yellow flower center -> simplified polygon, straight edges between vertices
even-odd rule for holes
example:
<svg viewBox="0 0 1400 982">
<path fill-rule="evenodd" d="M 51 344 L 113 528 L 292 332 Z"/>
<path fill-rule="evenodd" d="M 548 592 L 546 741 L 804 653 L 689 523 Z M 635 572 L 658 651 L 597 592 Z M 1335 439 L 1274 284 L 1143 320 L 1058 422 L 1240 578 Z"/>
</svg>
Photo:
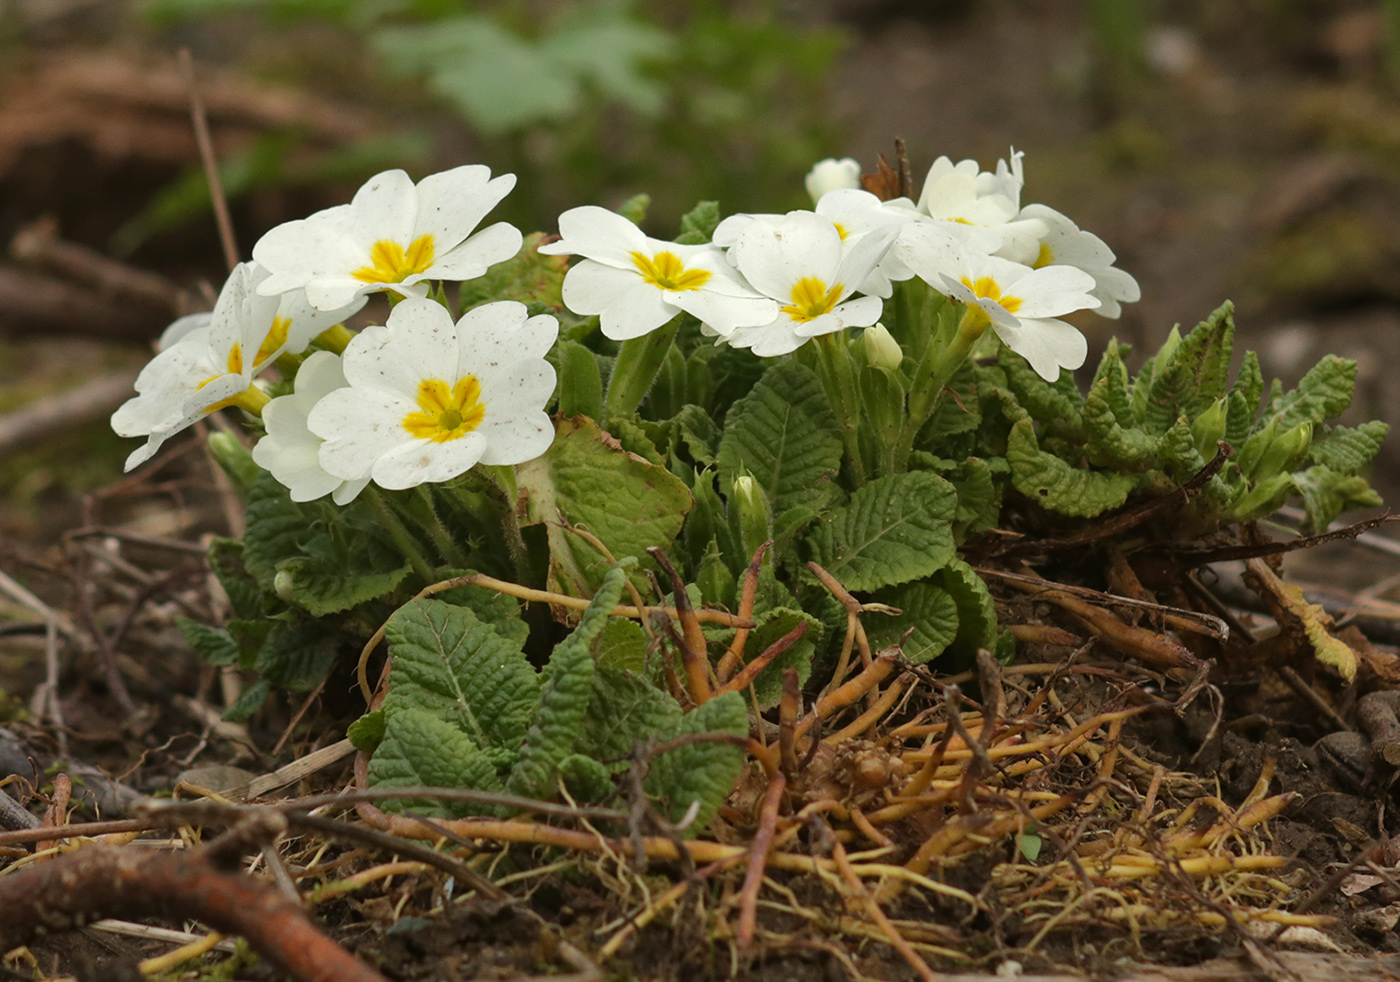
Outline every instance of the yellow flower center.
<svg viewBox="0 0 1400 982">
<path fill-rule="evenodd" d="M 841 240 L 845 240 L 848 236 L 848 232 L 842 224 L 838 222 L 832 222 Z"/>
<path fill-rule="evenodd" d="M 229 352 L 227 364 L 227 374 L 241 374 L 243 370 L 242 350 L 240 344 L 234 343 Z M 242 397 L 240 394 L 210 405 L 205 411 L 211 414 L 227 407 L 237 404 Z M 221 376 L 211 376 L 203 381 L 196 388 L 197 392 Z"/>
<path fill-rule="evenodd" d="M 485 405 L 480 401 L 481 387 L 475 376 L 466 374 L 450 390 L 447 383 L 440 379 L 425 379 L 419 383 L 417 400 L 421 411 L 408 413 L 401 424 L 412 436 L 441 443 L 459 438 L 479 427 L 485 415 Z"/>
<path fill-rule="evenodd" d="M 400 283 L 409 276 L 422 273 L 433 263 L 435 256 L 434 237 L 430 234 L 426 234 L 414 240 L 406 250 L 396 242 L 382 239 L 372 246 L 369 257 L 372 264 L 354 271 L 352 275 L 357 279 L 369 283 Z"/>
<path fill-rule="evenodd" d="M 684 291 L 700 289 L 711 277 L 711 272 L 701 269 L 687 270 L 679 257 L 668 251 L 663 251 L 650 258 L 639 252 L 634 251 L 630 255 L 635 266 L 641 273 L 646 282 L 662 289 L 674 291 Z"/>
<path fill-rule="evenodd" d="M 1055 260 L 1053 252 L 1047 243 L 1042 242 L 1036 260 L 1032 263 L 1033 268 L 1041 268 L 1053 264 Z"/>
<path fill-rule="evenodd" d="M 265 362 L 280 348 L 286 343 L 291 324 L 290 318 L 276 317 L 266 337 L 258 350 L 254 363 L 256 365 L 261 365 Z"/>
<path fill-rule="evenodd" d="M 977 297 L 994 301 L 1009 313 L 1015 313 L 1023 303 L 1023 299 L 1009 295 L 1003 295 L 1000 287 L 992 277 L 981 277 L 974 282 L 964 278 L 960 281 L 973 292 Z"/>
<path fill-rule="evenodd" d="M 813 320 L 830 312 L 838 303 L 844 288 L 842 284 L 837 283 L 828 289 L 824 282 L 814 277 L 803 277 L 793 287 L 791 295 L 792 304 L 780 309 L 793 320 L 803 322 Z"/>
</svg>

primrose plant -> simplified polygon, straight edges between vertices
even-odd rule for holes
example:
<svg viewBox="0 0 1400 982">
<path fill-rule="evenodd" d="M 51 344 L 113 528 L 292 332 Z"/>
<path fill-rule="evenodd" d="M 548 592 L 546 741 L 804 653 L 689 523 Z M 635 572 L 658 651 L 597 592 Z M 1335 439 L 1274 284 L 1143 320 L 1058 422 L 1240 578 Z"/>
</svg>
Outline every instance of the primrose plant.
<svg viewBox="0 0 1400 982">
<path fill-rule="evenodd" d="M 248 505 L 245 536 L 214 543 L 210 560 L 229 597 L 233 616 L 221 627 L 184 621 L 185 636 L 208 660 L 257 672 L 231 717 L 252 714 L 272 689 L 316 687 L 387 622 L 388 662 L 378 690 L 358 666 L 371 711 L 351 728 L 372 785 L 441 785 L 604 800 L 622 771 L 642 766 L 646 791 L 670 819 L 696 832 L 713 816 L 742 769 L 751 716 L 777 704 L 785 671 L 828 685 L 847 672 L 846 613 L 830 583 L 874 605 L 864 627 L 876 647 L 898 646 L 907 662 L 963 662 L 981 648 L 1012 654 L 987 586 L 957 551 L 1010 519 L 1030 528 L 1050 515 L 1085 518 L 1196 482 L 1175 526 L 1188 535 L 1261 517 L 1299 495 L 1315 528 L 1376 497 L 1360 473 L 1379 448 L 1385 425 L 1329 426 L 1350 402 L 1356 366 L 1329 357 L 1292 392 L 1264 386 L 1252 352 L 1231 384 L 1233 321 L 1228 304 L 1184 337 L 1176 331 L 1133 377 L 1111 343 L 1085 395 L 1074 385 L 1088 342 L 1066 316 L 1089 310 L 1114 318 L 1140 291 L 1101 240 L 1043 204 L 1022 204 L 1023 158 L 1015 152 L 992 171 L 940 157 L 916 195 L 889 171 L 863 178 L 855 161 L 822 161 L 808 177 L 814 210 L 722 217 L 714 202 L 697 205 L 672 241 L 644 233 L 645 195 L 613 211 L 587 204 L 560 215 L 558 237 L 483 222 L 515 182 L 474 164 L 412 182 L 401 170 L 378 174 L 347 203 L 270 230 L 226 282 L 212 312 L 172 324 L 112 426 L 147 442 L 128 458 L 130 470 L 200 418 L 235 406 L 258 437 L 251 451 L 230 431 L 209 440 Z M 349 329 L 372 293 L 388 298 L 384 322 Z M 398 801 L 428 814 L 455 815 L 474 806 Z"/>
</svg>

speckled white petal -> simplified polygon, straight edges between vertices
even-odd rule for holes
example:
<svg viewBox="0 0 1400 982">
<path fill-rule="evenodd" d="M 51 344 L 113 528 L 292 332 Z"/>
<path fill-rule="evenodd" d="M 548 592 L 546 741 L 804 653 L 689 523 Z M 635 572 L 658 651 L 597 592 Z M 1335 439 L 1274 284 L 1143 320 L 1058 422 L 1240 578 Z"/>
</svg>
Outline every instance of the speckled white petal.
<svg viewBox="0 0 1400 982">
<path fill-rule="evenodd" d="M 703 289 L 687 291 L 667 291 L 664 296 L 668 303 L 689 313 L 721 335 L 728 335 L 738 328 L 760 326 L 771 322 L 778 316 L 779 306 L 774 300 L 756 295 L 749 297 L 734 297 Z"/>
<path fill-rule="evenodd" d="M 357 191 L 351 203 L 356 222 L 365 235 L 367 246 L 379 241 L 392 241 L 406 247 L 412 240 L 417 209 L 417 196 L 413 180 L 401 168 L 383 172 L 371 178 Z"/>
<path fill-rule="evenodd" d="M 1013 274 L 1005 274 L 1005 279 L 997 277 L 1004 293 L 1010 293 L 1020 298 L 1022 303 L 1015 312 L 1020 318 L 1036 318 L 1057 317 L 1077 310 L 1096 307 L 1100 304 L 1090 293 L 1096 283 L 1092 275 L 1071 266 L 1054 265 L 1032 270 L 1013 279 Z"/>
<path fill-rule="evenodd" d="M 473 432 L 439 444 L 425 439 L 414 439 L 388 450 L 374 462 L 371 475 L 376 484 L 390 490 L 403 490 L 425 483 L 436 483 L 449 480 L 465 472 L 477 463 L 487 448 L 487 439 L 478 432 Z"/>
<path fill-rule="evenodd" d="M 417 186 L 417 220 L 411 234 L 411 240 L 427 233 L 433 235 L 439 253 L 446 252 L 469 236 L 485 217 L 516 185 L 516 175 L 508 174 L 492 179 L 489 168 L 483 165 L 465 165 L 425 177 Z"/>
<path fill-rule="evenodd" d="M 480 457 L 480 463 L 492 466 L 513 465 L 535 459 L 545 453 L 553 442 L 555 431 L 549 415 L 536 407 L 528 411 L 503 415 L 494 419 L 489 416 L 478 430 L 487 442 L 487 448 Z"/>
<path fill-rule="evenodd" d="M 633 287 L 614 299 L 600 312 L 600 324 L 603 335 L 613 340 L 627 340 L 645 335 L 667 323 L 680 312 L 680 308 L 666 300 L 668 291 L 664 291 L 638 277 L 633 277 Z"/>
<path fill-rule="evenodd" d="M 491 265 L 511 259 L 520 251 L 523 241 L 522 233 L 509 223 L 501 222 L 492 225 L 471 236 L 441 256 L 422 274 L 407 278 L 404 282 L 410 284 L 425 279 L 461 281 L 481 276 Z"/>
<path fill-rule="evenodd" d="M 313 433 L 325 440 L 317 454 L 321 466 L 330 473 L 344 480 L 355 480 L 369 476 L 376 460 L 385 453 L 408 440 L 414 439 L 403 426 L 403 420 L 410 413 L 420 411 L 417 403 L 405 397 L 381 390 L 362 388 L 343 388 L 330 393 L 319 401 L 308 416 L 308 426 Z"/>
</svg>

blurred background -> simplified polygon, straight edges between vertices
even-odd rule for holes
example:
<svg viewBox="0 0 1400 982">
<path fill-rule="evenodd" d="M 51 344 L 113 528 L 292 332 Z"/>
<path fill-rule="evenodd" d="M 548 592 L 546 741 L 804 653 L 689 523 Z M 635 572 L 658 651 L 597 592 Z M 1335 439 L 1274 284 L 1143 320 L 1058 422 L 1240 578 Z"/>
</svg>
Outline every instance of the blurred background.
<svg viewBox="0 0 1400 982">
<path fill-rule="evenodd" d="M 1266 373 L 1293 379 L 1329 350 L 1361 361 L 1356 418 L 1400 418 L 1400 238 L 1400 0 L 650 0 L 0 0 L 0 550 L 98 520 L 125 492 L 119 467 L 135 442 L 114 438 L 106 424 L 160 331 L 177 313 L 207 308 L 226 270 L 190 123 L 189 88 L 175 51 L 191 50 L 243 256 L 267 227 L 346 200 L 367 176 L 391 166 L 421 175 L 468 161 L 519 174 L 519 185 L 497 214 L 527 229 L 554 230 L 559 211 L 585 202 L 613 206 L 642 191 L 654 197 L 647 231 L 666 238 L 696 200 L 718 198 L 724 212 L 808 207 L 801 178 L 818 158 L 856 156 L 869 169 L 906 139 L 917 182 L 936 156 L 974 157 L 990 168 L 1013 147 L 1026 152 L 1026 201 L 1044 201 L 1104 238 L 1144 289 L 1120 323 L 1086 316 L 1080 324 L 1098 347 L 1113 333 L 1138 345 L 1158 345 L 1173 323 L 1194 324 L 1226 298 L 1236 301 L 1243 342 L 1261 352 Z M 179 535 L 199 519 L 180 515 L 180 488 L 172 484 L 173 505 L 141 519 L 151 534 Z M 1378 483 L 1394 499 L 1400 467 L 1382 462 Z"/>
</svg>

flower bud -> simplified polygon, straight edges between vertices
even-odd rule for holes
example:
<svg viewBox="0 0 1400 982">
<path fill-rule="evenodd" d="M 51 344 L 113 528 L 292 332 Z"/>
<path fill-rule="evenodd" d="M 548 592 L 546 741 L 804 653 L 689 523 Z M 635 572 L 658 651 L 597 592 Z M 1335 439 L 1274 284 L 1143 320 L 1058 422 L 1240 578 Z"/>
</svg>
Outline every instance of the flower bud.
<svg viewBox="0 0 1400 982">
<path fill-rule="evenodd" d="M 827 158 L 815 164 L 805 179 L 805 186 L 814 203 L 819 201 L 828 191 L 844 188 L 860 188 L 861 166 L 854 158 L 833 159 Z"/>
<path fill-rule="evenodd" d="M 295 601 L 296 589 L 291 572 L 285 569 L 276 571 L 274 576 L 273 589 L 277 596 L 285 602 L 290 604 Z"/>
<path fill-rule="evenodd" d="M 898 343 L 881 322 L 867 328 L 862 332 L 861 339 L 865 361 L 870 366 L 898 372 L 903 360 L 903 352 Z"/>
<path fill-rule="evenodd" d="M 734 480 L 732 504 L 737 508 L 741 546 L 746 556 L 753 556 L 763 544 L 771 539 L 771 510 L 766 494 L 752 475 L 742 474 Z"/>
<path fill-rule="evenodd" d="M 1270 515 L 1284 505 L 1297 491 L 1297 486 L 1291 473 L 1279 473 L 1257 484 L 1229 507 L 1226 513 L 1230 519 L 1239 522 L 1247 522 Z"/>
<path fill-rule="evenodd" d="M 1263 453 L 1253 476 L 1256 481 L 1264 481 L 1276 475 L 1292 471 L 1302 460 L 1310 449 L 1312 437 L 1312 423 L 1305 421 L 1278 435 Z"/>
<path fill-rule="evenodd" d="M 1217 442 L 1224 437 L 1228 417 L 1227 400 L 1223 397 L 1217 400 L 1192 423 L 1192 431 L 1193 441 L 1196 449 L 1206 461 L 1212 460 L 1218 453 Z"/>
<path fill-rule="evenodd" d="M 1278 417 L 1273 417 L 1263 427 L 1248 437 L 1234 461 L 1246 478 L 1253 478 L 1266 451 L 1278 436 L 1279 428 Z"/>
</svg>

